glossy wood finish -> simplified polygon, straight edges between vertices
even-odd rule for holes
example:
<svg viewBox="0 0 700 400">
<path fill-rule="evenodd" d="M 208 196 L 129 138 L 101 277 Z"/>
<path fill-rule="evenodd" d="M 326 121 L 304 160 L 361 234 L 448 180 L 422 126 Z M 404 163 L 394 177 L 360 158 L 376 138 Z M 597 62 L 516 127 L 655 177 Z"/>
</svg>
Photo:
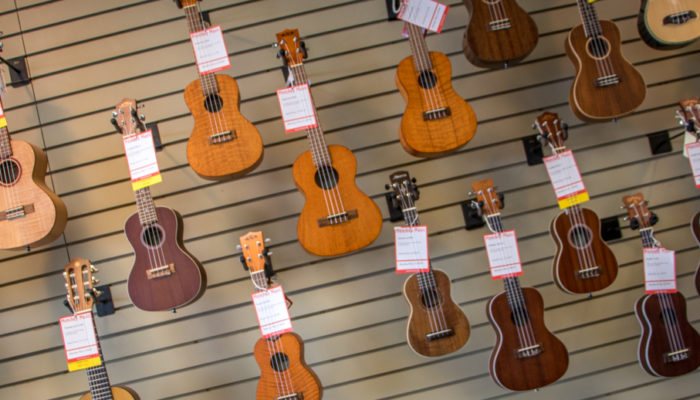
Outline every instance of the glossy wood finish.
<svg viewBox="0 0 700 400">
<path fill-rule="evenodd" d="M 138 213 L 132 214 L 125 223 L 124 231 L 135 253 L 135 259 L 127 283 L 128 294 L 133 304 L 140 309 L 147 311 L 165 311 L 184 306 L 197 299 L 202 295 L 206 286 L 206 274 L 201 264 L 184 248 L 182 234 L 182 219 L 178 212 L 166 207 L 156 207 L 158 222 L 164 233 L 164 239 L 156 251 L 161 261 L 152 266 L 150 250 L 142 240 L 143 227 L 140 223 Z M 173 264 L 175 271 L 171 275 L 153 279 L 147 278 L 147 269 L 164 264 Z"/>
<path fill-rule="evenodd" d="M 112 398 L 114 400 L 141 400 L 137 393 L 130 388 L 123 386 L 111 386 Z M 92 395 L 88 392 L 81 396 L 79 400 L 93 400 Z M 98 398 L 94 400 L 99 400 Z"/>
<path fill-rule="evenodd" d="M 470 19 L 464 35 L 462 45 L 466 58 L 473 64 L 480 67 L 501 68 L 516 64 L 530 53 L 536 46 L 538 39 L 537 27 L 531 17 L 513 0 L 500 0 L 496 3 L 501 7 L 510 21 L 510 29 L 491 30 L 488 23 L 493 20 L 493 13 L 489 13 L 489 7 L 486 1 L 480 0 L 464 0 L 465 5 L 470 14 Z"/>
<path fill-rule="evenodd" d="M 539 354 L 531 357 L 523 358 L 516 357 L 516 352 L 519 348 L 517 327 L 514 323 L 511 314 L 511 310 L 507 299 L 506 292 L 502 292 L 492 298 L 487 305 L 487 315 L 496 332 L 496 343 L 492 352 L 489 366 L 491 375 L 500 386 L 512 390 L 532 390 L 549 384 L 560 378 L 566 371 L 568 367 L 568 353 L 563 343 L 550 332 L 544 324 L 543 315 L 544 310 L 542 297 L 535 288 L 522 288 L 523 297 L 528 311 L 536 342 L 541 344 L 543 351 Z"/>
<path fill-rule="evenodd" d="M 304 152 L 296 159 L 292 167 L 293 176 L 296 186 L 302 193 L 306 200 L 298 220 L 297 229 L 298 240 L 304 249 L 313 254 L 321 256 L 329 256 L 347 253 L 369 245 L 380 233 L 382 222 L 382 217 L 378 207 L 370 198 L 358 189 L 355 183 L 355 176 L 357 168 L 357 162 L 351 151 L 345 147 L 338 145 L 332 145 L 327 147 L 330 155 L 332 167 L 338 172 L 337 189 L 342 199 L 343 206 L 346 211 L 357 209 L 358 217 L 338 224 L 319 227 L 318 220 L 328 216 L 324 192 L 328 192 L 317 185 L 314 179 L 317 170 L 312 159 L 311 151 Z"/>
<path fill-rule="evenodd" d="M 697 212 L 693 217 L 691 221 L 691 230 L 695 238 L 696 242 L 700 245 L 700 212 Z M 700 263 L 695 272 L 694 281 L 696 290 L 700 295 Z"/>
<path fill-rule="evenodd" d="M 322 398 L 322 389 L 319 379 L 306 363 L 304 359 L 304 346 L 302 338 L 293 332 L 288 332 L 274 339 L 269 339 L 262 338 L 258 340 L 254 348 L 254 356 L 261 372 L 261 376 L 257 386 L 256 400 L 275 400 L 280 396 L 299 393 L 304 400 L 317 400 Z M 281 373 L 276 371 L 272 365 L 272 355 L 282 352 L 289 358 L 289 368 Z M 285 385 L 280 385 L 279 382 L 285 382 Z"/>
<path fill-rule="evenodd" d="M 446 55 L 435 52 L 429 52 L 433 67 L 433 72 L 437 78 L 437 85 L 443 97 L 444 105 L 450 107 L 451 116 L 439 119 L 425 121 L 422 113 L 431 109 L 425 101 L 427 91 L 418 85 L 418 76 L 412 56 L 406 57 L 399 63 L 395 77 L 396 84 L 406 103 L 406 108 L 401 121 L 399 136 L 402 146 L 409 154 L 420 157 L 436 157 L 451 153 L 471 140 L 475 133 L 477 124 L 474 112 L 469 104 L 454 91 L 451 82 L 451 65 Z"/>
<path fill-rule="evenodd" d="M 594 86 L 594 81 L 598 76 L 598 70 L 596 66 L 596 60 L 590 56 L 587 48 L 589 39 L 585 36 L 583 26 L 577 26 L 570 31 L 565 43 L 566 53 L 576 68 L 576 74 L 574 82 L 570 89 L 569 102 L 573 113 L 580 119 L 587 122 L 598 122 L 620 117 L 631 112 L 637 108 L 645 98 L 646 90 L 645 82 L 640 74 L 622 55 L 619 30 L 612 21 L 600 21 L 603 34 L 610 44 L 609 51 L 603 59 L 609 62 L 615 72 L 620 78 L 620 82 L 615 85 L 600 87 Z"/>
<path fill-rule="evenodd" d="M 637 26 L 640 36 L 650 47 L 667 50 L 679 48 L 687 45 L 691 43 L 700 36 L 700 4 L 700 0 L 642 0 L 640 11 L 637 21 Z M 672 24 L 664 23 L 664 19 L 669 16 L 686 11 L 694 11 L 696 16 L 681 24 Z"/>
</svg>

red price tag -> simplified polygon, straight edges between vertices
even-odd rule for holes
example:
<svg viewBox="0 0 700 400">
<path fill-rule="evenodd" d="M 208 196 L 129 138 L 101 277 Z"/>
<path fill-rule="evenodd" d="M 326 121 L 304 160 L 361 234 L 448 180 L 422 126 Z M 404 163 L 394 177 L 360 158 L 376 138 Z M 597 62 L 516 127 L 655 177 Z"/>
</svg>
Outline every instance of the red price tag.
<svg viewBox="0 0 700 400">
<path fill-rule="evenodd" d="M 514 230 L 511 230 L 502 232 L 484 235 L 484 240 L 492 279 L 500 279 L 522 275 L 522 267 L 518 248 L 516 235 Z"/>
<path fill-rule="evenodd" d="M 92 316 L 92 312 L 88 310 L 77 314 L 60 318 L 59 321 L 64 344 L 64 348 L 69 371 L 73 371 L 97 366 L 101 364 L 101 360 L 94 328 Z"/>
<path fill-rule="evenodd" d="M 252 294 L 253 301 L 258 321 L 262 336 L 266 338 L 283 334 L 283 333 L 292 331 L 292 325 L 288 310 L 287 301 L 281 286 L 275 286 L 275 287 Z"/>
<path fill-rule="evenodd" d="M 700 142 L 693 143 L 686 144 L 686 150 L 690 163 L 691 168 L 693 175 L 696 188 L 700 188 Z"/>
<path fill-rule="evenodd" d="M 216 72 L 230 67 L 230 62 L 223 37 L 221 26 L 215 26 L 210 28 L 190 34 L 192 44 L 195 55 L 196 61 L 200 75 Z"/>
<path fill-rule="evenodd" d="M 449 6 L 437 2 L 433 0 L 404 0 L 397 18 L 429 30 L 439 33 L 442 29 L 447 13 Z"/>
<path fill-rule="evenodd" d="M 428 272 L 430 268 L 429 259 L 427 235 L 427 226 L 408 226 L 406 227 L 395 227 L 395 243 L 396 273 L 403 273 Z"/>
<path fill-rule="evenodd" d="M 311 128 L 318 126 L 314 107 L 310 92 L 309 85 L 305 84 L 296 85 L 286 88 L 277 90 L 277 95 L 286 134 Z"/>
<path fill-rule="evenodd" d="M 123 137 L 123 143 L 130 174 L 132 185 L 134 191 L 163 181 L 159 171 L 151 129 L 137 134 Z"/>
</svg>

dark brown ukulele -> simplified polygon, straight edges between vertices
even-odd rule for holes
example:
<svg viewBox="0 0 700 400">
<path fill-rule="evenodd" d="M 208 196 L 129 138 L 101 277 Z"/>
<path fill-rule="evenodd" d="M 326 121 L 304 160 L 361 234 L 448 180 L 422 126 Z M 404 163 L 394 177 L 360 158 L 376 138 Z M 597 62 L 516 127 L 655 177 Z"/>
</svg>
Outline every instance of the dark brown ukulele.
<svg viewBox="0 0 700 400">
<path fill-rule="evenodd" d="M 464 0 L 465 5 L 470 14 L 470 19 L 464 35 L 462 47 L 467 58 L 472 64 L 481 67 L 495 68 L 506 67 L 516 64 L 532 52 L 538 42 L 538 35 L 537 26 L 529 15 L 513 0 Z"/>
<path fill-rule="evenodd" d="M 700 245 L 700 212 L 697 212 L 693 217 L 691 221 L 691 230 L 697 243 Z M 696 291 L 700 294 L 700 263 L 695 272 L 694 279 Z"/>
<path fill-rule="evenodd" d="M 183 247 L 182 218 L 177 211 L 166 207 L 155 207 L 149 187 L 134 191 L 138 211 L 126 220 L 124 229 L 126 236 L 134 250 L 135 258 L 127 283 L 129 297 L 135 306 L 146 311 L 156 311 L 173 310 L 197 299 L 203 294 L 206 286 L 206 274 L 201 264 Z M 125 99 L 117 105 L 114 114 L 114 121 L 120 128 L 124 136 L 133 136 L 145 129 L 136 112 L 137 105 L 135 99 Z"/>
<path fill-rule="evenodd" d="M 612 252 L 601 236 L 600 220 L 592 210 L 582 207 L 578 204 L 572 204 L 554 218 L 550 224 L 550 233 L 557 246 L 553 262 L 553 279 L 559 288 L 569 293 L 589 293 L 606 288 L 615 280 L 618 270 L 618 264 Z M 536 125 L 544 141 L 549 144 L 554 154 L 559 154 L 567 150 L 564 142 L 567 134 L 561 123 L 557 114 L 546 112 L 536 118 Z"/>
<path fill-rule="evenodd" d="M 403 294 L 410 308 L 406 331 L 407 341 L 412 350 L 418 354 L 430 357 L 442 356 L 458 350 L 466 344 L 470 334 L 470 328 L 468 320 L 458 305 L 452 300 L 450 292 L 450 280 L 445 272 L 434 269 L 430 263 L 428 272 L 420 272 L 410 275 L 406 280 L 403 287 Z M 395 207 L 401 209 L 406 226 L 415 226 L 420 224 L 414 201 L 420 197 L 417 187 L 406 171 L 397 171 L 390 175 L 391 188 L 393 192 L 392 201 Z"/>
<path fill-rule="evenodd" d="M 512 390 L 530 390 L 539 388 L 554 382 L 564 374 L 568 367 L 568 353 L 563 343 L 550 332 L 545 325 L 543 317 L 544 309 L 542 297 L 535 288 L 522 288 L 517 276 L 503 278 L 505 290 L 490 299 L 487 305 L 487 315 L 496 333 L 496 343 L 490 357 L 489 371 L 495 382 L 505 388 Z M 477 198 L 477 206 L 482 212 L 482 217 L 491 231 L 495 233 L 504 231 L 500 214 L 501 202 L 494 190 L 492 179 L 472 183 L 473 190 Z"/>
<path fill-rule="evenodd" d="M 687 320 L 686 303 L 684 296 L 680 292 L 666 293 L 645 294 L 635 302 L 635 314 L 641 327 L 642 331 L 638 348 L 638 360 L 642 368 L 648 373 L 655 376 L 671 377 L 685 374 L 694 371 L 700 364 L 700 336 Z M 623 202 L 629 216 L 631 229 L 639 229 L 642 241 L 643 248 L 661 247 L 660 243 L 654 238 L 652 226 L 658 218 L 647 209 L 642 193 L 622 197 Z"/>
</svg>

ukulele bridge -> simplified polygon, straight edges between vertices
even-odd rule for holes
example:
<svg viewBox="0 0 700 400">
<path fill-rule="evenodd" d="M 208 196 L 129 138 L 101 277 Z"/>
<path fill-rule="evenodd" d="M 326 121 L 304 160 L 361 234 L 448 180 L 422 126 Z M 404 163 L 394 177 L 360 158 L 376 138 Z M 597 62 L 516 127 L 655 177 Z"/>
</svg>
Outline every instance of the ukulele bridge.
<svg viewBox="0 0 700 400">
<path fill-rule="evenodd" d="M 620 81 L 619 77 L 615 74 L 605 76 L 601 77 L 595 79 L 594 84 L 597 87 L 605 87 L 615 85 L 619 83 Z"/>
<path fill-rule="evenodd" d="M 334 225 L 342 223 L 358 217 L 358 213 L 357 209 L 354 209 L 320 218 L 317 221 L 319 227 L 322 227 Z"/>
<path fill-rule="evenodd" d="M 445 118 L 451 115 L 451 111 L 449 107 L 442 107 L 440 108 L 423 112 L 423 119 L 424 121 L 435 120 Z"/>
<path fill-rule="evenodd" d="M 534 345 L 521 348 L 516 351 L 516 357 L 520 359 L 532 357 L 538 355 L 542 352 L 542 347 L 540 343 Z"/>
<path fill-rule="evenodd" d="M 436 332 L 433 332 L 426 334 L 426 340 L 429 342 L 439 339 L 447 337 L 454 336 L 454 332 L 453 329 L 449 328 L 447 329 Z"/>
<path fill-rule="evenodd" d="M 697 18 L 697 13 L 691 10 L 687 10 L 689 11 L 684 11 L 672 14 L 669 15 L 663 18 L 663 25 L 681 25 L 689 21 L 689 20 Z"/>
<path fill-rule="evenodd" d="M 278 397 L 275 398 L 275 400 L 303 400 L 303 395 L 300 391 L 299 393 L 295 393 Z"/>
<path fill-rule="evenodd" d="M 599 277 L 601 272 L 600 267 L 596 266 L 592 267 L 586 268 L 585 269 L 581 269 L 577 271 L 577 278 L 580 279 L 585 279 Z"/>
<path fill-rule="evenodd" d="M 508 29 L 511 28 L 511 24 L 509 18 L 503 18 L 505 19 L 501 19 L 489 22 L 488 26 L 491 31 L 495 31 Z"/>
<path fill-rule="evenodd" d="M 222 132 L 215 134 L 209 136 L 208 139 L 209 144 L 218 144 L 227 142 L 231 141 L 237 137 L 235 133 L 235 129 L 234 131 L 228 131 Z"/>
<path fill-rule="evenodd" d="M 172 275 L 175 271 L 174 265 L 175 264 L 172 263 L 162 266 L 149 269 L 146 272 L 148 279 L 155 279 Z"/>
<path fill-rule="evenodd" d="M 683 361 L 689 358 L 689 350 L 690 349 L 686 348 L 680 350 L 672 352 L 666 353 L 664 355 L 664 361 L 670 363 Z"/>
<path fill-rule="evenodd" d="M 5 220 L 12 220 L 16 219 L 21 218 L 35 211 L 33 203 L 26 205 L 22 205 L 5 210 L 7 211 L 0 212 L 0 221 Z"/>
</svg>

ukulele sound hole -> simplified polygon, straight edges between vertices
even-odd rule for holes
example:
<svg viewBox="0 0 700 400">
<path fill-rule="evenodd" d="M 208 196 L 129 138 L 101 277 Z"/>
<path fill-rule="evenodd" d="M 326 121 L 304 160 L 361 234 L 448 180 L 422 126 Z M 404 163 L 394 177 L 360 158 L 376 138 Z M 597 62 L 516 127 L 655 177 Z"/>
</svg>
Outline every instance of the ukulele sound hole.
<svg viewBox="0 0 700 400">
<path fill-rule="evenodd" d="M 270 364 L 273 369 L 278 372 L 282 372 L 287 370 L 289 366 L 289 360 L 288 356 L 284 353 L 275 353 L 270 360 Z"/>
<path fill-rule="evenodd" d="M 517 308 L 511 310 L 511 319 L 513 323 L 517 326 L 523 326 L 527 324 L 529 320 L 529 316 L 528 315 L 527 310 L 522 307 L 515 307 Z"/>
<path fill-rule="evenodd" d="M 314 179 L 317 186 L 325 190 L 333 189 L 337 184 L 339 175 L 336 170 L 332 167 L 325 166 L 318 169 L 315 174 Z"/>
<path fill-rule="evenodd" d="M 433 289 L 429 289 L 422 292 L 422 301 L 424 305 L 428 308 L 432 308 L 438 306 L 440 303 L 440 299 L 439 295 L 437 291 Z"/>
<path fill-rule="evenodd" d="M 437 82 L 437 78 L 435 74 L 431 71 L 422 71 L 419 76 L 418 78 L 418 82 L 420 86 L 424 89 L 429 89 L 433 88 L 436 84 Z"/>
<path fill-rule="evenodd" d="M 670 308 L 663 308 L 661 311 L 660 317 L 663 323 L 666 324 L 667 322 L 671 325 L 675 325 L 677 321 L 677 316 L 674 309 Z"/>
<path fill-rule="evenodd" d="M 11 185 L 19 178 L 20 167 L 18 163 L 11 159 L 0 162 L 0 180 L 3 185 Z"/>
<path fill-rule="evenodd" d="M 604 58 L 608 54 L 609 48 L 608 40 L 603 37 L 596 37 L 589 40 L 588 45 L 588 51 L 592 58 Z"/>
<path fill-rule="evenodd" d="M 569 240 L 570 244 L 576 248 L 581 249 L 588 247 L 590 243 L 592 238 L 592 234 L 589 227 L 585 226 L 578 225 L 569 230 Z"/>
<path fill-rule="evenodd" d="M 223 106 L 223 100 L 219 95 L 215 94 L 210 94 L 205 98 L 204 105 L 205 108 L 208 112 L 213 113 L 218 112 Z"/>
<path fill-rule="evenodd" d="M 145 245 L 151 247 L 157 247 L 162 241 L 164 236 L 163 231 L 160 226 L 156 225 L 151 226 L 147 227 L 142 231 L 142 240 Z"/>
</svg>

